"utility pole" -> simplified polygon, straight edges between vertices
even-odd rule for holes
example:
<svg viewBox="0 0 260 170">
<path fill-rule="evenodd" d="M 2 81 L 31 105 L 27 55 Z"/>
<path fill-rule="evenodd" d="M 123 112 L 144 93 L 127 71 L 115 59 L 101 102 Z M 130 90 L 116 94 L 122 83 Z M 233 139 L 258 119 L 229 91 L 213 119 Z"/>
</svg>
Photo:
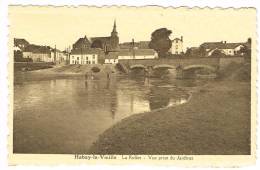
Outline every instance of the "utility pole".
<svg viewBox="0 0 260 170">
<path fill-rule="evenodd" d="M 133 59 L 135 59 L 135 55 L 134 44 L 135 46 L 134 37 L 132 40 L 132 47 Z"/>
<path fill-rule="evenodd" d="M 56 56 L 57 58 L 56 53 L 56 45 L 55 43 L 54 56 L 54 61 L 56 65 L 56 61 L 57 60 Z"/>
</svg>

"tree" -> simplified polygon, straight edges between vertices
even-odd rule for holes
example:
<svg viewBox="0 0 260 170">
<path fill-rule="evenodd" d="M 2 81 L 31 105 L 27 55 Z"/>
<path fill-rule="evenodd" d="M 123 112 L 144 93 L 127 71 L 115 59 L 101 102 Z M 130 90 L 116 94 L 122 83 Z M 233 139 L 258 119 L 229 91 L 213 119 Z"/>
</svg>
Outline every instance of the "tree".
<svg viewBox="0 0 260 170">
<path fill-rule="evenodd" d="M 238 52 L 238 54 L 244 55 L 248 57 L 251 57 L 251 48 L 246 47 L 248 46 L 243 46 L 243 48 L 242 46 Z"/>
<path fill-rule="evenodd" d="M 155 50 L 158 54 L 159 57 L 166 57 L 168 52 L 172 45 L 171 41 L 169 37 L 171 35 L 172 31 L 167 29 L 168 28 L 162 28 L 155 30 L 151 35 L 151 40 L 149 44 L 149 48 L 151 48 Z"/>
<path fill-rule="evenodd" d="M 190 57 L 205 57 L 206 55 L 206 49 L 202 46 L 194 48 L 188 48 L 186 51 L 185 56 Z"/>
<path fill-rule="evenodd" d="M 225 57 L 226 56 L 223 52 L 218 49 L 216 49 L 216 51 L 215 49 L 211 55 L 211 57 Z"/>
</svg>

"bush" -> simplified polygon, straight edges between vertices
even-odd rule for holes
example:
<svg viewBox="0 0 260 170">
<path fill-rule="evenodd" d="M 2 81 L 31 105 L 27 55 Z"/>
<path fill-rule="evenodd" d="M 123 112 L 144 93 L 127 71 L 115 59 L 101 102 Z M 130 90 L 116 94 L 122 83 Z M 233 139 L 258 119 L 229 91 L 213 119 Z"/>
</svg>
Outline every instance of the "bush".
<svg viewBox="0 0 260 170">
<path fill-rule="evenodd" d="M 100 72 L 100 68 L 96 67 L 93 67 L 91 68 L 92 72 L 96 73 Z"/>
</svg>

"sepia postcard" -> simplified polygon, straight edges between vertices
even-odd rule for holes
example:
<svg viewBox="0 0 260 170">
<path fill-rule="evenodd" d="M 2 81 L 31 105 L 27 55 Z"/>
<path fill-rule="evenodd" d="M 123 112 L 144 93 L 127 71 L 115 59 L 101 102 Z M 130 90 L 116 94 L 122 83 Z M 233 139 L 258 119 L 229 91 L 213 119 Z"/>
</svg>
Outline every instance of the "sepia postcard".
<svg viewBox="0 0 260 170">
<path fill-rule="evenodd" d="M 145 6 L 141 7 L 117 6 L 96 7 L 92 6 L 9 6 L 9 124 L 8 156 L 10 165 L 92 164 L 120 164 L 176 165 L 188 167 L 201 166 L 235 167 L 255 164 L 256 158 L 256 8 L 202 8 Z"/>
</svg>

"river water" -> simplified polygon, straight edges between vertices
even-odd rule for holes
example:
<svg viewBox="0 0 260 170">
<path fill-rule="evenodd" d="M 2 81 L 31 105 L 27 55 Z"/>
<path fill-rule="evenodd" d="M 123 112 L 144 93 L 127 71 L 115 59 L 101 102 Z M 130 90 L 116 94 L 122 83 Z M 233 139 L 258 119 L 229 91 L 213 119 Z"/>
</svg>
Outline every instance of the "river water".
<svg viewBox="0 0 260 170">
<path fill-rule="evenodd" d="M 132 115 L 166 107 L 178 105 L 187 102 L 189 96 L 187 88 L 179 88 L 182 87 L 191 87 L 196 85 L 194 81 L 150 79 L 145 78 L 135 79 L 126 78 L 126 77 L 107 80 L 86 80 L 82 77 L 77 78 L 61 79 L 53 79 L 41 81 L 22 81 L 15 83 L 14 88 L 14 153 L 82 153 L 86 152 L 93 142 L 97 140 L 99 135 L 119 121 Z"/>
</svg>

